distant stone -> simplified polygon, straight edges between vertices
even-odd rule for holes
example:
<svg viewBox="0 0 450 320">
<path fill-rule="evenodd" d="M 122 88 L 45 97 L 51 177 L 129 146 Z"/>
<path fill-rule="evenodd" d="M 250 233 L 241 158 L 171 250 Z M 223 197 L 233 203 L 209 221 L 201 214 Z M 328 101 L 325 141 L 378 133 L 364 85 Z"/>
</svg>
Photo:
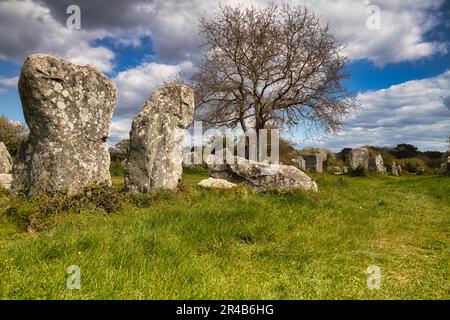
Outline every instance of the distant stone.
<svg viewBox="0 0 450 320">
<path fill-rule="evenodd" d="M 369 160 L 369 171 L 374 172 L 381 173 L 385 173 L 385 171 L 384 162 L 382 157 L 381 154 L 378 154 L 374 157 L 370 157 Z"/>
<path fill-rule="evenodd" d="M 391 166 L 391 174 L 395 176 L 398 176 L 399 174 L 398 167 L 394 161 Z"/>
<path fill-rule="evenodd" d="M 402 169 L 401 165 L 397 165 L 397 170 L 399 175 L 403 174 L 402 173 Z"/>
<path fill-rule="evenodd" d="M 203 180 L 198 183 L 198 185 L 206 188 L 210 188 L 229 189 L 237 186 L 236 184 L 228 181 L 224 179 L 216 179 L 211 177 L 207 179 L 205 179 Z"/>
<path fill-rule="evenodd" d="M 300 156 L 295 159 L 291 159 L 291 164 L 300 170 L 304 172 L 306 172 L 306 162 L 302 156 Z"/>
<path fill-rule="evenodd" d="M 11 174 L 3 173 L 1 173 L 0 176 L 0 188 L 9 189 L 10 189 L 11 186 L 12 176 Z"/>
<path fill-rule="evenodd" d="M 256 192 L 270 190 L 279 190 L 300 189 L 317 191 L 317 184 L 308 176 L 297 168 L 292 166 L 272 164 L 258 162 L 236 157 L 232 163 L 227 163 L 223 166 L 221 171 L 217 170 L 211 172 L 212 177 L 217 178 L 225 179 L 234 183 L 241 182 L 245 184 Z"/>
<path fill-rule="evenodd" d="M 194 168 L 194 167 L 202 165 L 202 157 L 196 152 L 185 152 L 187 153 L 183 153 L 183 167 L 188 168 Z"/>
<path fill-rule="evenodd" d="M 368 170 L 369 164 L 369 152 L 367 148 L 354 148 L 347 154 L 349 166 L 350 166 L 351 170 L 354 170 L 358 168 L 358 167 L 362 167 L 366 170 Z"/>
<path fill-rule="evenodd" d="M 350 167 L 348 166 L 344 166 L 343 168 L 343 172 L 344 174 L 348 174 L 350 171 Z"/>
<path fill-rule="evenodd" d="M 304 156 L 306 169 L 307 172 L 313 172 L 322 173 L 323 171 L 323 163 L 324 159 L 322 155 L 320 154 L 309 154 L 311 155 L 306 155 Z"/>
<path fill-rule="evenodd" d="M 441 168 L 440 170 L 442 174 L 446 175 L 450 175 L 450 149 L 443 154 L 443 163 L 441 164 Z"/>
<path fill-rule="evenodd" d="M 425 174 L 426 171 L 424 167 L 417 167 L 416 169 L 416 173 L 417 175 L 421 175 Z"/>
<path fill-rule="evenodd" d="M 0 174 L 5 173 L 10 173 L 12 168 L 12 158 L 3 142 L 0 142 Z"/>
<path fill-rule="evenodd" d="M 193 120 L 194 110 L 194 95 L 192 89 L 184 85 L 171 84 L 163 87 L 155 91 L 145 103 L 140 113 L 134 118 L 130 135 L 130 147 L 125 169 L 125 185 L 127 190 L 131 192 L 146 193 L 156 189 L 166 189 L 173 190 L 177 188 L 181 179 L 183 156 L 183 145 L 186 129 Z"/>
<path fill-rule="evenodd" d="M 33 54 L 26 59 L 23 65 L 19 81 L 19 91 L 25 118 L 30 130 L 28 137 L 22 143 L 13 166 L 13 179 L 11 187 L 13 194 L 24 193 L 29 196 L 65 190 L 71 194 L 79 192 L 87 185 L 94 183 L 112 183 L 109 171 L 110 157 L 106 140 L 110 133 L 110 127 L 117 96 L 117 89 L 113 82 L 93 66 L 78 66 L 59 57 L 43 54 Z"/>
<path fill-rule="evenodd" d="M 339 175 L 343 174 L 343 169 L 341 167 L 335 166 L 330 166 L 328 167 L 327 168 L 327 172 L 333 174 Z"/>
</svg>

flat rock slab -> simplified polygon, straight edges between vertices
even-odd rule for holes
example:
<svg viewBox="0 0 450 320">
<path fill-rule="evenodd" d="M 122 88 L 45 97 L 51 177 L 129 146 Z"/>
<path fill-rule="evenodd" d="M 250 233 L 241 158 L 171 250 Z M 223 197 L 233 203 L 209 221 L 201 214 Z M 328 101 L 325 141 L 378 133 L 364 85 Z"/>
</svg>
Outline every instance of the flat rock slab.
<svg viewBox="0 0 450 320">
<path fill-rule="evenodd" d="M 294 166 L 271 164 L 258 162 L 235 157 L 233 162 L 218 166 L 210 171 L 212 178 L 219 178 L 234 182 L 241 182 L 245 184 L 254 191 L 281 190 L 300 189 L 317 191 L 317 184 L 306 174 Z"/>
<path fill-rule="evenodd" d="M 236 184 L 228 181 L 224 179 L 216 179 L 211 177 L 207 179 L 205 179 L 203 180 L 198 183 L 199 186 L 207 188 L 213 188 L 226 189 L 230 189 L 237 186 Z"/>
<path fill-rule="evenodd" d="M 112 117 L 116 102 L 117 90 L 113 82 L 93 66 L 78 66 L 60 57 L 43 54 L 33 54 L 26 59 L 23 65 L 19 81 L 19 91 L 25 118 L 30 130 L 29 136 L 22 144 L 13 167 L 13 179 L 11 188 L 13 194 L 24 193 L 29 196 L 65 190 L 71 193 L 77 193 L 90 183 L 112 183 L 109 171 L 110 158 L 106 140 L 109 136 Z"/>
</svg>

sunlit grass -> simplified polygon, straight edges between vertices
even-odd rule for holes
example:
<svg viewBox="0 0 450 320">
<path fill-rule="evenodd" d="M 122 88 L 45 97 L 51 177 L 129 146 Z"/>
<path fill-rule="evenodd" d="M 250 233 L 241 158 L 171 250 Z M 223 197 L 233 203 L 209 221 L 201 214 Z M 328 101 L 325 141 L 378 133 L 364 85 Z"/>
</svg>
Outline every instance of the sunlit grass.
<svg viewBox="0 0 450 320">
<path fill-rule="evenodd" d="M 0 299 L 277 299 L 382 299 L 419 298 L 450 299 L 450 178 L 431 176 L 381 176 L 357 177 L 313 175 L 319 185 L 319 193 L 301 192 L 255 194 L 243 186 L 229 190 L 206 190 L 195 185 L 208 174 L 201 170 L 185 172 L 182 188 L 178 193 L 164 192 L 126 202 L 118 213 L 107 214 L 100 210 L 60 213 L 52 217 L 48 229 L 33 235 L 27 234 L 7 211 L 13 202 L 5 192 L 0 193 Z M 379 265 L 382 275 L 381 290 L 371 290 L 367 288 L 365 271 L 369 265 Z M 77 264 L 81 269 L 81 290 L 66 289 L 66 267 Z M 121 188 L 121 178 L 114 178 L 116 188 Z M 34 205 L 24 202 L 19 209 Z"/>
</svg>

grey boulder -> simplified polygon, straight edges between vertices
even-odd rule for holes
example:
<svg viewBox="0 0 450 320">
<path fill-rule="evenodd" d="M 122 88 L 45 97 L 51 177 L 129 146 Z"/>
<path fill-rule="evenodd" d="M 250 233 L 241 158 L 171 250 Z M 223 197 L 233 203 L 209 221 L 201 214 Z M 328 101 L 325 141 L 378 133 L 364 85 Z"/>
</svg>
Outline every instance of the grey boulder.
<svg viewBox="0 0 450 320">
<path fill-rule="evenodd" d="M 184 85 L 171 84 L 156 90 L 145 103 L 141 111 L 133 120 L 130 135 L 130 146 L 125 169 L 125 185 L 127 190 L 134 193 L 147 193 L 156 189 L 166 189 L 173 190 L 177 188 L 181 179 L 183 156 L 183 145 L 186 129 L 193 120 L 194 110 L 194 95 L 192 89 Z"/>
<path fill-rule="evenodd" d="M 236 183 L 240 181 L 256 192 L 270 190 L 279 190 L 300 189 L 317 191 L 317 184 L 308 176 L 297 168 L 292 166 L 272 164 L 265 163 L 248 160 L 239 157 L 235 157 L 234 161 L 218 167 L 210 172 L 212 177 L 224 179 Z"/>
<path fill-rule="evenodd" d="M 0 142 L 0 174 L 6 173 L 10 173 L 12 168 L 12 158 L 3 142 Z"/>
<path fill-rule="evenodd" d="M 117 90 L 113 82 L 93 66 L 78 66 L 59 57 L 43 54 L 33 54 L 26 59 L 23 65 L 19 81 L 19 90 L 24 116 L 30 130 L 28 137 L 23 141 L 13 166 L 13 179 L 11 187 L 13 194 L 24 193 L 29 196 L 65 190 L 70 193 L 77 193 L 87 185 L 94 183 L 111 183 L 109 169 L 110 159 L 106 140 L 109 136 L 112 117 L 116 102 Z"/>
<path fill-rule="evenodd" d="M 354 170 L 358 168 L 358 167 L 362 167 L 366 170 L 368 170 L 369 164 L 369 152 L 367 148 L 354 148 L 349 152 L 347 156 L 348 158 L 348 162 L 351 169 L 352 170 Z"/>
</svg>

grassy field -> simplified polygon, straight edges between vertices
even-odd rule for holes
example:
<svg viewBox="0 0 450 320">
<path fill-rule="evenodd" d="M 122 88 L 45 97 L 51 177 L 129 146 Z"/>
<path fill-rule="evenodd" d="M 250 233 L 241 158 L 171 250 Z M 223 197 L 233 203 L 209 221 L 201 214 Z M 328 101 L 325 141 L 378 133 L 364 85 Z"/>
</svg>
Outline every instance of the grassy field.
<svg viewBox="0 0 450 320">
<path fill-rule="evenodd" d="M 181 191 L 177 193 L 161 192 L 151 195 L 124 199 L 120 209 L 109 214 L 100 209 L 66 210 L 48 216 L 41 232 L 26 232 L 25 220 L 37 205 L 34 201 L 11 199 L 5 191 L 0 193 L 0 299 L 354 299 L 450 299 L 450 178 L 434 176 L 384 176 L 352 177 L 323 174 L 313 176 L 320 186 L 318 194 L 303 192 L 254 194 L 243 186 L 227 191 L 203 189 L 194 185 L 208 174 L 203 170 L 185 172 Z M 68 265 L 78 265 L 81 271 L 81 290 L 66 289 Z M 374 264 L 381 269 L 381 289 L 368 290 L 366 268 Z M 116 188 L 121 190 L 121 178 L 114 178 Z"/>
</svg>

